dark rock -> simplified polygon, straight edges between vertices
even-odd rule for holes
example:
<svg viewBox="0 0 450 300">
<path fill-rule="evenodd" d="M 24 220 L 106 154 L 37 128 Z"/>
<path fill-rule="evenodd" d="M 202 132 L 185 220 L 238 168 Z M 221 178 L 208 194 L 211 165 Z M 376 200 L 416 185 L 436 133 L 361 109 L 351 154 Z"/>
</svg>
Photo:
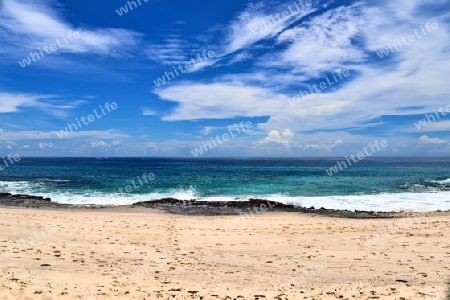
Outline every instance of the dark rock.
<svg viewBox="0 0 450 300">
<path fill-rule="evenodd" d="M 207 216 L 222 215 L 243 215 L 250 217 L 267 212 L 286 212 L 316 214 L 332 217 L 362 219 L 389 218 L 395 218 L 410 217 L 405 212 L 393 212 L 355 211 L 328 209 L 322 207 L 316 210 L 314 206 L 308 208 L 285 204 L 265 199 L 260 199 L 252 198 L 248 200 L 239 200 L 226 202 L 217 201 L 180 200 L 173 198 L 165 198 L 157 200 L 140 202 L 131 205 L 119 206 L 122 208 L 127 208 L 140 207 L 158 209 L 162 210 L 168 213 L 183 215 L 203 215 Z M 39 208 L 90 210 L 97 209 L 113 209 L 118 207 L 115 205 L 78 205 L 62 204 L 51 201 L 51 199 L 38 196 L 26 195 L 13 195 L 9 193 L 0 193 L 0 205 L 7 206 Z"/>
</svg>

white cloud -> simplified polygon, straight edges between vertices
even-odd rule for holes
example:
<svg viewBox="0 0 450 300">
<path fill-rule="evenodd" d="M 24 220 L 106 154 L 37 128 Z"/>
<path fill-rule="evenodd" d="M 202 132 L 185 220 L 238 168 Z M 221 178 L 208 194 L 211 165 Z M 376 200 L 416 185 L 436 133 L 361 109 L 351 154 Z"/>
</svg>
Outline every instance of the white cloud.
<svg viewBox="0 0 450 300">
<path fill-rule="evenodd" d="M 290 130 L 292 129 L 287 128 L 289 129 L 286 129 L 283 133 L 282 131 L 282 136 L 286 138 L 292 138 L 294 137 L 294 133 Z"/>
<path fill-rule="evenodd" d="M 69 114 L 68 110 L 72 110 L 82 104 L 87 103 L 86 101 L 80 100 L 79 101 L 75 101 L 66 103 L 64 105 L 56 104 L 51 104 L 40 101 L 36 107 L 53 116 L 60 119 L 65 119 L 67 118 Z"/>
<path fill-rule="evenodd" d="M 265 60 L 254 73 L 222 75 L 211 83 L 186 83 L 171 86 L 156 93 L 163 99 L 180 103 L 162 120 L 191 120 L 211 118 L 221 119 L 243 116 L 248 117 L 269 116 L 269 121 L 265 124 L 260 124 L 258 128 L 269 132 L 275 128 L 291 128 L 294 132 L 321 130 L 374 127 L 382 125 L 382 122 L 372 122 L 383 115 L 402 115 L 427 113 L 447 102 L 450 88 L 446 81 L 450 76 L 450 53 L 446 47 L 450 41 L 450 34 L 444 12 L 435 14 L 432 19 L 440 24 L 439 29 L 395 53 L 392 60 L 380 60 L 376 57 L 374 63 L 364 62 L 365 58 L 369 53 L 380 49 L 415 30 L 430 20 L 427 16 L 408 18 L 400 17 L 390 12 L 391 7 L 387 4 L 374 8 L 361 4 L 348 7 L 342 7 L 313 18 L 299 26 L 304 34 L 279 53 L 265 56 Z M 305 91 L 313 79 L 318 85 L 326 74 L 322 74 L 318 80 L 313 76 L 319 72 L 329 73 L 344 68 L 350 69 L 350 76 L 343 80 L 338 89 L 333 88 L 310 96 L 299 104 L 291 106 L 288 100 L 295 94 L 286 94 L 273 89 L 273 85 L 293 86 Z M 427 125 L 444 131 L 449 124 L 442 122 Z M 270 70 L 271 65 L 280 66 L 287 63 L 287 70 L 284 74 L 280 67 L 275 71 Z M 422 1 L 413 1 L 414 8 L 410 10 L 417 12 Z M 391 16 L 388 26 L 382 25 L 383 17 Z M 301 72 L 297 78 L 290 72 Z M 303 48 L 294 51 L 295 47 L 302 44 Z M 288 30 L 280 35 L 280 42 Z M 404 107 L 416 107 L 408 110 Z"/>
<path fill-rule="evenodd" d="M 36 106 L 38 104 L 38 100 L 44 96 L 20 94 L 0 93 L 0 113 L 6 113 L 17 112 L 20 107 L 32 106 Z"/>
<path fill-rule="evenodd" d="M 70 101 L 63 104 L 59 104 L 60 101 L 55 101 L 57 96 L 53 95 L 34 95 L 30 94 L 10 93 L 4 93 L 0 92 L 0 113 L 10 113 L 19 112 L 21 108 L 30 107 L 38 108 L 43 111 L 58 118 L 63 118 L 67 117 L 67 110 L 73 109 L 86 102 L 82 100 L 74 101 Z M 45 98 L 48 102 L 43 102 Z M 51 98 L 52 102 L 49 101 Z"/>
<path fill-rule="evenodd" d="M 94 148 L 101 147 L 105 147 L 109 145 L 105 142 L 103 141 L 99 141 L 97 142 L 93 142 L 89 143 L 92 145 L 90 146 Z"/>
<path fill-rule="evenodd" d="M 420 142 L 420 143 L 427 144 L 442 144 L 446 143 L 446 141 L 438 138 L 431 138 L 428 136 L 424 135 L 419 138 Z"/>
<path fill-rule="evenodd" d="M 232 21 L 227 30 L 231 32 L 227 40 L 227 45 L 223 51 L 227 54 L 232 53 L 238 50 L 248 47 L 261 40 L 274 37 L 275 36 L 288 26 L 317 10 L 313 7 L 306 7 L 299 12 L 294 10 L 295 14 L 290 13 L 285 19 L 279 20 L 275 17 L 275 22 L 267 23 L 270 26 L 264 26 L 265 22 L 271 22 L 271 14 L 280 13 L 284 11 L 289 11 L 288 4 L 267 8 L 264 12 L 264 4 L 260 3 L 256 5 L 251 5 L 234 20 Z"/>
<path fill-rule="evenodd" d="M 172 67 L 168 67 L 167 72 L 174 72 L 173 68 L 174 66 L 179 74 L 186 73 L 192 73 L 213 65 L 219 60 L 216 57 L 217 53 L 207 45 L 202 45 L 185 41 L 180 37 L 176 35 L 164 40 L 164 43 L 156 45 L 149 45 L 145 51 L 148 58 L 160 65 L 167 65 Z M 184 73 L 179 69 L 179 65 L 184 67 L 186 63 L 191 63 L 189 70 L 184 69 Z M 209 57 L 209 51 L 213 51 L 215 53 Z"/>
<path fill-rule="evenodd" d="M 198 84 L 193 85 L 173 86 L 156 92 L 162 99 L 179 102 L 181 104 L 169 115 L 163 117 L 163 120 L 192 120 L 206 118 L 232 118 L 240 115 L 245 116 L 251 115 L 256 116 L 269 114 L 275 108 L 277 103 L 270 98 L 272 95 L 262 88 L 231 85 L 225 84 L 212 84 L 208 85 Z"/>
<path fill-rule="evenodd" d="M 294 137 L 294 133 L 289 128 L 280 134 L 280 132 L 276 130 L 271 130 L 268 134 L 268 135 L 265 139 L 260 142 L 263 143 L 278 143 L 285 144 L 290 143 L 292 138 Z"/>
<path fill-rule="evenodd" d="M 147 107 L 144 107 L 143 110 L 143 114 L 144 116 L 151 115 L 158 115 L 158 113 L 151 109 Z"/>
<path fill-rule="evenodd" d="M 191 44 L 176 36 L 168 38 L 162 44 L 154 45 L 156 44 L 149 45 L 145 51 L 148 58 L 154 61 L 159 64 L 166 65 L 174 65 L 183 64 L 191 59 L 188 55 L 196 45 Z"/>
<path fill-rule="evenodd" d="M 54 148 L 53 144 L 51 143 L 39 143 L 39 149 L 49 149 Z"/>
<path fill-rule="evenodd" d="M 416 131 L 425 132 L 433 132 L 446 131 L 450 131 L 450 120 L 448 121 L 439 121 L 428 123 L 427 122 L 426 126 L 422 126 L 419 130 L 414 126 L 410 126 L 407 128 L 401 128 L 405 131 L 410 132 L 418 132 Z M 417 124 L 420 119 L 413 123 Z"/>
<path fill-rule="evenodd" d="M 228 63 L 228 65 L 231 65 L 236 63 L 245 61 L 254 59 L 254 57 L 252 54 L 244 52 L 240 53 L 239 53 L 233 56 Z"/>
<path fill-rule="evenodd" d="M 52 44 L 57 44 L 56 39 L 63 41 L 63 36 L 71 32 L 79 31 L 80 39 L 74 39 L 73 42 L 59 49 L 57 53 L 92 53 L 113 56 L 123 56 L 131 47 L 136 46 L 141 35 L 135 32 L 127 30 L 114 28 L 101 28 L 93 30 L 83 27 L 75 27 L 64 20 L 63 15 L 44 1 L 36 3 L 29 1 L 7 1 L 0 17 L 0 40 L 3 45 L 0 53 L 8 54 L 10 59 L 12 55 L 28 55 L 30 51 L 37 51 L 39 46 L 42 50 L 44 46 L 48 47 Z"/>
<path fill-rule="evenodd" d="M 215 128 L 216 127 L 211 126 L 207 126 L 205 127 L 200 131 L 202 135 L 207 135 L 211 133 L 212 133 Z"/>
<path fill-rule="evenodd" d="M 244 12 L 241 13 L 225 27 L 222 27 L 220 31 L 225 32 L 226 36 L 225 40 L 214 48 L 206 48 L 190 43 L 176 35 L 169 38 L 162 44 L 149 46 L 146 51 L 148 57 L 158 63 L 168 65 L 175 65 L 187 63 L 192 59 L 196 59 L 197 53 L 207 50 L 211 50 L 215 51 L 215 57 L 204 62 L 195 64 L 188 72 L 189 73 L 197 71 L 216 64 L 223 59 L 230 56 L 237 51 L 249 47 L 262 40 L 272 38 L 280 33 L 288 26 L 317 10 L 317 8 L 305 6 L 298 11 L 291 3 L 269 7 L 265 4 L 261 3 L 255 5 L 250 3 Z M 246 60 L 253 59 L 252 53 L 239 53 L 228 61 L 227 65 L 232 64 Z M 290 13 L 286 18 L 274 19 L 270 26 L 260 27 L 265 23 L 271 19 L 272 14 L 282 13 L 286 11 Z M 288 8 L 290 6 L 294 7 L 292 11 Z M 218 31 L 217 27 L 212 30 Z"/>
<path fill-rule="evenodd" d="M 12 131 L 8 132 L 0 132 L 0 140 L 50 140 L 54 139 L 56 140 L 60 140 L 57 134 L 60 132 L 54 131 L 47 132 L 41 131 Z M 130 136 L 119 131 L 115 130 L 106 130 L 104 131 L 81 131 L 71 132 L 63 139 L 73 139 L 92 138 L 113 139 L 130 138 Z"/>
<path fill-rule="evenodd" d="M 313 76 L 317 76 L 322 72 L 326 72 L 350 64 L 363 62 L 367 56 L 361 48 L 351 42 L 360 34 L 360 29 L 364 22 L 364 18 L 360 14 L 358 5 L 354 5 L 349 7 L 341 7 L 328 11 L 321 15 L 315 17 L 311 20 L 303 23 L 285 31 L 278 37 L 278 43 L 287 43 L 287 49 L 278 54 L 270 54 L 265 56 L 260 64 L 273 67 L 289 67 L 296 73 L 305 73 Z"/>
</svg>

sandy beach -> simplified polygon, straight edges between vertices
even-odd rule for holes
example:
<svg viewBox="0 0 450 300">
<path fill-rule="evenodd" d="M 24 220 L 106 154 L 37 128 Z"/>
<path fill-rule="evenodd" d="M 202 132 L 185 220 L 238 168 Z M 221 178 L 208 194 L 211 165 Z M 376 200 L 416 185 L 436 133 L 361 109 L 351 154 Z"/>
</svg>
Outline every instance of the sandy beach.
<svg viewBox="0 0 450 300">
<path fill-rule="evenodd" d="M 219 216 L 179 215 L 148 208 L 133 208 L 90 210 L 38 209 L 10 208 L 2 207 L 0 211 L 0 299 L 251 299 L 444 299 L 450 275 L 450 213 L 445 212 L 412 218 L 394 219 L 350 219 L 292 212 L 269 212 L 244 218 L 237 216 Z"/>
</svg>

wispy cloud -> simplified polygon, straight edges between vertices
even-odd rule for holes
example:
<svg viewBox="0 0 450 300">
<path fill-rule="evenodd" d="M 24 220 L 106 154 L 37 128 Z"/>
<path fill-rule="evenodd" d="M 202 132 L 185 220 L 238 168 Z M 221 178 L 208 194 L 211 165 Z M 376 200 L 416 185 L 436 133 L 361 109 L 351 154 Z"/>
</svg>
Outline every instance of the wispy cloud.
<svg viewBox="0 0 450 300">
<path fill-rule="evenodd" d="M 213 118 L 219 119 L 238 117 L 270 116 L 268 122 L 259 126 L 267 132 L 289 128 L 293 131 L 345 130 L 352 128 L 376 127 L 383 124 L 368 122 L 385 115 L 405 115 L 429 112 L 446 102 L 450 87 L 446 82 L 450 75 L 450 55 L 448 48 L 450 36 L 444 12 L 429 15 L 426 10 L 419 10 L 424 1 L 413 1 L 407 5 L 410 17 L 402 13 L 392 14 L 392 2 L 381 2 L 378 8 L 362 3 L 334 8 L 313 16 L 295 25 L 297 29 L 288 29 L 279 34 L 280 29 L 273 27 L 260 38 L 267 38 L 267 44 L 275 46 L 257 63 L 258 69 L 254 68 L 245 73 L 223 74 L 209 81 L 214 83 L 186 82 L 157 91 L 157 95 L 162 99 L 180 103 L 162 120 L 191 120 Z M 354 75 L 338 87 L 313 95 L 296 107 L 290 109 L 288 99 L 298 92 L 298 86 L 307 86 L 324 74 L 343 67 L 348 68 Z M 382 61 L 373 57 L 375 51 L 386 46 L 386 41 L 393 42 L 431 19 L 442 25 L 424 41 L 417 42 L 397 53 L 395 59 Z M 243 49 L 248 51 L 257 39 L 253 34 L 245 38 L 243 27 L 257 17 L 261 8 L 257 6 L 257 10 L 233 22 L 228 29 L 231 33 L 230 49 Z M 297 87 L 296 91 L 291 94 L 273 88 L 278 84 L 288 87 Z M 388 23 L 396 29 L 391 31 L 380 21 L 387 16 L 391 17 Z M 293 33 L 297 34 L 295 40 L 286 38 Z M 401 4 L 396 5 L 396 11 L 401 10 Z"/>
<path fill-rule="evenodd" d="M 212 126 L 207 126 L 205 127 L 199 132 L 203 135 L 208 135 L 213 132 L 216 128 Z"/>
<path fill-rule="evenodd" d="M 191 67 L 182 72 L 191 73 L 196 72 L 217 63 L 218 59 L 215 52 L 210 46 L 203 44 L 198 41 L 192 42 L 184 39 L 178 35 L 174 35 L 169 38 L 166 38 L 163 43 L 149 45 L 145 51 L 147 58 L 160 65 L 166 65 L 176 67 L 180 66 L 185 66 L 186 63 L 190 63 Z M 207 54 L 211 52 L 212 56 L 211 57 Z M 174 70 L 168 68 L 169 72 Z"/>
<path fill-rule="evenodd" d="M 152 44 L 147 47 L 145 52 L 148 58 L 153 61 L 159 64 L 164 65 L 174 65 L 183 64 L 189 60 L 190 60 L 189 54 L 193 54 L 193 48 L 196 49 L 198 45 L 185 41 L 181 37 L 177 36 L 173 36 L 169 38 L 166 38 L 163 43 L 157 44 Z"/>
<path fill-rule="evenodd" d="M 22 94 L 0 93 L 0 113 L 8 113 L 15 112 L 19 111 L 20 107 L 33 106 L 37 106 L 39 99 L 46 98 L 46 96 L 32 95 Z"/>
<path fill-rule="evenodd" d="M 145 107 L 142 109 L 143 113 L 144 116 L 153 115 L 157 115 L 159 114 L 155 111 L 147 107 Z"/>
<path fill-rule="evenodd" d="M 58 131 L 50 131 L 46 132 L 42 131 L 6 131 L 0 130 L 0 140 L 59 140 L 57 135 Z M 67 139 L 77 139 L 86 138 L 109 139 L 121 139 L 130 138 L 130 135 L 121 132 L 121 131 L 110 129 L 112 130 L 98 131 L 79 131 L 71 133 L 64 138 Z"/>
<path fill-rule="evenodd" d="M 261 61 L 260 65 L 272 67 L 280 67 L 284 68 L 289 67 L 293 73 L 309 74 L 312 77 L 318 77 L 322 72 L 326 72 L 338 68 L 346 68 L 349 64 L 360 63 L 366 60 L 367 55 L 362 48 L 362 45 L 357 45 L 355 39 L 359 37 L 361 33 L 361 29 L 364 22 L 364 17 L 360 10 L 360 5 L 356 4 L 348 7 L 344 6 L 330 10 L 326 12 L 283 32 L 277 39 L 277 42 L 286 44 L 286 49 L 278 53 L 266 55 Z"/>
<path fill-rule="evenodd" d="M 63 105 L 61 100 L 57 101 L 58 96 L 54 95 L 35 95 L 31 94 L 9 93 L 0 93 L 0 113 L 14 113 L 19 112 L 26 108 L 35 108 L 44 111 L 49 114 L 61 119 L 67 117 L 67 111 L 73 109 L 86 102 L 87 101 L 82 100 L 72 101 L 65 101 Z"/>
<path fill-rule="evenodd" d="M 141 34 L 129 30 L 113 28 L 105 28 L 89 29 L 85 27 L 76 27 L 64 20 L 62 13 L 56 8 L 52 7 L 46 0 L 38 3 L 29 1 L 9 1 L 5 3 L 4 8 L 0 17 L 0 40 L 3 46 L 0 53 L 7 54 L 10 59 L 12 54 L 16 54 L 16 58 L 28 53 L 52 44 L 56 44 L 56 38 L 62 40 L 64 35 L 70 32 L 78 31 L 81 38 L 70 44 L 66 45 L 57 52 L 60 53 L 96 54 L 110 56 L 123 56 L 128 54 L 128 50 L 138 44 Z"/>
<path fill-rule="evenodd" d="M 286 2 L 281 5 L 273 6 L 275 5 L 268 6 L 260 2 L 257 4 L 251 4 L 230 23 L 225 32 L 231 32 L 226 39 L 226 44 L 224 51 L 227 54 L 232 53 L 238 50 L 246 48 L 262 40 L 274 37 L 291 25 L 317 10 L 317 8 L 311 7 L 306 7 L 295 13 L 290 13 L 287 17 L 276 22 L 272 22 L 272 26 L 263 27 L 260 31 L 259 29 L 263 23 L 270 21 L 272 14 L 281 13 L 284 11 L 291 11 L 288 7 L 289 5 L 293 6 L 292 3 Z"/>
</svg>

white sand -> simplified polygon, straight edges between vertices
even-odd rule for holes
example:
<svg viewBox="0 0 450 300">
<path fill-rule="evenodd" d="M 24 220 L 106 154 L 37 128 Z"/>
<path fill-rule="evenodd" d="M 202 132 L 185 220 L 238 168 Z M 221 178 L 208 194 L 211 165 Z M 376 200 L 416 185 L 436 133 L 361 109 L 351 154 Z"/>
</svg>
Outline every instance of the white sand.
<svg viewBox="0 0 450 300">
<path fill-rule="evenodd" d="M 450 272 L 450 214 L 404 220 L 364 220 L 342 219 L 296 213 L 268 213 L 241 220 L 237 217 L 213 217 L 172 215 L 149 209 L 127 209 L 123 211 L 77 211 L 20 209 L 0 208 L 0 281 L 0 299 L 244 299 L 442 299 Z"/>
</svg>

